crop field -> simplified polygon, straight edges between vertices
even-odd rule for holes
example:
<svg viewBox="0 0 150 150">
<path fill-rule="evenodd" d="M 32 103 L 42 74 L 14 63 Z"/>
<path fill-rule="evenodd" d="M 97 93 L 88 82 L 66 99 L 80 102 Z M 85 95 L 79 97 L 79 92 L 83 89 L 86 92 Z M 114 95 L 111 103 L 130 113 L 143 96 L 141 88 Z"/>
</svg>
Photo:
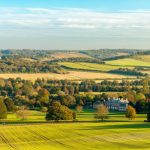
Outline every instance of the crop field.
<svg viewBox="0 0 150 150">
<path fill-rule="evenodd" d="M 63 62 L 59 64 L 68 68 L 75 69 L 80 69 L 84 70 L 99 71 L 106 72 L 120 68 L 122 67 L 120 66 L 107 65 L 103 64 L 91 63 L 75 62 L 77 63 L 67 62 Z M 122 68 L 124 67 L 123 65 Z"/>
<path fill-rule="evenodd" d="M 109 65 L 124 66 L 143 66 L 150 67 L 150 62 L 143 61 L 143 59 L 141 60 L 136 59 L 132 58 L 124 58 L 126 59 L 121 59 L 109 61 L 108 61 L 105 63 Z"/>
<path fill-rule="evenodd" d="M 30 124 L 14 125 L 0 125 L 0 149 L 3 150 L 75 150 L 73 149 L 80 150 L 121 150 L 119 149 L 126 150 L 149 150 L 150 146 L 150 124 L 143 122 L 145 115 L 139 115 L 137 119 L 133 121 L 129 121 L 125 118 L 123 114 L 116 113 L 112 113 L 109 118 L 107 122 L 94 122 L 62 123 L 40 124 L 34 125 Z M 83 121 L 94 120 L 93 117 L 94 116 L 93 112 L 88 111 L 77 115 L 77 119 Z"/>
<path fill-rule="evenodd" d="M 133 58 L 141 61 L 148 62 L 150 63 L 150 55 L 136 55 L 138 56 L 133 56 Z"/>
<path fill-rule="evenodd" d="M 85 54 L 83 54 L 76 52 L 58 52 L 56 53 L 51 55 L 51 57 L 55 58 L 56 59 L 69 58 L 91 58 L 91 57 Z"/>
<path fill-rule="evenodd" d="M 80 71 L 68 71 L 68 74 L 63 74 L 47 73 L 34 73 L 30 74 L 24 73 L 17 74 L 13 73 L 9 74 L 0 74 L 0 78 L 8 79 L 9 78 L 17 78 L 19 77 L 26 80 L 30 80 L 34 82 L 37 78 L 43 79 L 42 78 L 46 79 L 61 80 L 66 80 L 64 79 L 71 80 L 77 80 L 94 79 L 115 79 L 130 78 L 130 76 L 118 75 L 107 73 L 96 72 L 92 72 L 84 71 L 86 72 Z"/>
</svg>

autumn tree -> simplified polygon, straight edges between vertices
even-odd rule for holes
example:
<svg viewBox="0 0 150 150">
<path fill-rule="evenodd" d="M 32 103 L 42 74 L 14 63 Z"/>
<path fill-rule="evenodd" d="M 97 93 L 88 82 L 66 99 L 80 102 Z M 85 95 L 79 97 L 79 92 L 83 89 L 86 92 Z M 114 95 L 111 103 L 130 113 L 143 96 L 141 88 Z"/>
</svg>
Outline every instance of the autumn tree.
<svg viewBox="0 0 150 150">
<path fill-rule="evenodd" d="M 107 118 L 108 118 L 108 112 L 109 114 L 108 108 L 104 105 L 102 104 L 97 107 L 97 112 L 95 118 L 97 119 L 101 119 L 102 121 Z"/>
<path fill-rule="evenodd" d="M 134 107 L 133 109 L 133 107 L 129 105 L 126 110 L 126 117 L 130 119 L 131 120 L 135 119 L 136 115 L 136 111 Z"/>
<path fill-rule="evenodd" d="M 0 101 L 0 119 L 6 119 L 7 117 L 7 109 L 5 104 L 1 98 Z"/>
<path fill-rule="evenodd" d="M 129 101 L 133 102 L 137 101 L 135 99 L 135 93 L 133 91 L 129 91 L 128 93 L 127 91 L 126 97 Z"/>
<path fill-rule="evenodd" d="M 38 94 L 38 100 L 42 103 L 48 103 L 49 102 L 49 98 L 50 94 L 48 90 L 43 88 L 41 89 L 40 90 Z"/>
<path fill-rule="evenodd" d="M 81 113 L 83 109 L 84 108 L 80 105 L 77 105 L 76 107 L 76 111 L 79 113 Z"/>
<path fill-rule="evenodd" d="M 58 120 L 56 121 L 61 120 L 71 120 L 75 119 L 74 116 L 75 116 L 74 112 L 67 107 L 63 105 L 62 105 L 58 102 L 54 102 L 50 105 L 52 106 L 49 106 L 46 116 L 46 120 Z"/>
<path fill-rule="evenodd" d="M 149 86 L 149 77 L 146 77 L 143 81 L 143 90 L 144 94 L 149 94 L 150 91 Z"/>
<path fill-rule="evenodd" d="M 147 108 L 147 121 L 150 122 L 150 103 L 149 101 Z"/>
<path fill-rule="evenodd" d="M 22 120 L 24 120 L 28 118 L 28 116 L 32 115 L 31 114 L 27 108 L 26 106 L 21 106 L 19 110 L 17 111 L 16 112 L 16 116 Z"/>
<path fill-rule="evenodd" d="M 6 106 L 8 112 L 12 112 L 15 111 L 15 106 L 13 100 L 9 98 L 5 98 L 7 99 L 4 99 L 4 102 Z"/>
</svg>

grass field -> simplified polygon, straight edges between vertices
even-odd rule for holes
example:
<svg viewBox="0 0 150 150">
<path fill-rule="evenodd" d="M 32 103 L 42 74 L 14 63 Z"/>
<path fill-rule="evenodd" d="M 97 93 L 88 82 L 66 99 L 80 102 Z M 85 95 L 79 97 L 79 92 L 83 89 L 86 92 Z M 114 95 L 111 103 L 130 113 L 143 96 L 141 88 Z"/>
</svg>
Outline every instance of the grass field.
<svg viewBox="0 0 150 150">
<path fill-rule="evenodd" d="M 0 74 L 0 78 L 8 79 L 9 78 L 15 78 L 19 77 L 23 79 L 28 80 L 34 81 L 38 78 L 51 79 L 56 80 L 54 79 L 59 80 L 66 80 L 64 79 L 71 80 L 77 80 L 94 79 L 115 79 L 130 78 L 130 76 L 118 75 L 106 73 L 96 72 L 92 72 L 84 71 L 86 72 L 80 71 L 67 71 L 70 73 L 66 74 L 62 74 L 48 73 L 42 73 L 28 74 L 24 73 L 16 74 Z"/>
<path fill-rule="evenodd" d="M 140 59 L 134 58 L 124 58 L 126 59 L 121 59 L 109 61 L 108 61 L 105 63 L 109 65 L 124 66 L 141 66 L 150 67 L 150 62 L 144 61 L 142 60 L 145 58 L 138 60 Z M 147 58 L 146 60 L 148 60 Z"/>
<path fill-rule="evenodd" d="M 150 55 L 135 55 L 137 56 L 133 56 L 133 58 L 141 61 L 148 62 L 150 63 Z"/>
<path fill-rule="evenodd" d="M 0 125 L 0 149 L 3 150 L 121 150 L 149 150 L 150 146 L 150 124 L 143 122 L 145 115 L 138 115 L 137 119 L 133 121 L 129 121 L 125 118 L 123 114 L 117 113 L 112 113 L 110 116 L 109 122 L 96 122 L 74 123 L 62 123 L 44 124 L 30 125 L 32 124 L 16 125 Z M 79 120 L 83 121 L 94 120 L 92 115 L 94 115 L 92 111 L 87 111 L 82 113 L 77 116 Z"/>
<path fill-rule="evenodd" d="M 67 62 L 63 62 L 59 63 L 59 64 L 68 68 L 75 69 L 89 70 L 94 71 L 99 71 L 106 72 L 120 68 L 122 67 L 119 66 L 107 65 L 103 64 L 91 63 L 75 62 L 77 63 Z M 121 66 L 123 67 L 125 66 Z"/>
</svg>

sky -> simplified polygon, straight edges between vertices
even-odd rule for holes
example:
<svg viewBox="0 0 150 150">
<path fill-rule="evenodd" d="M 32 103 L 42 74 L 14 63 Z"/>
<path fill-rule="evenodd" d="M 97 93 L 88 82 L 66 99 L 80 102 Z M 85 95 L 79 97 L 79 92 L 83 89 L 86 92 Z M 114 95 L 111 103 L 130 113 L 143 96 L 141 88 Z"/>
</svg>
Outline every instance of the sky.
<svg viewBox="0 0 150 150">
<path fill-rule="evenodd" d="M 150 49 L 150 0 L 0 0 L 0 49 L 52 49 L 50 50 L 59 49 L 71 49 L 75 50 L 80 49 L 90 49 L 113 48 L 142 49 Z"/>
</svg>

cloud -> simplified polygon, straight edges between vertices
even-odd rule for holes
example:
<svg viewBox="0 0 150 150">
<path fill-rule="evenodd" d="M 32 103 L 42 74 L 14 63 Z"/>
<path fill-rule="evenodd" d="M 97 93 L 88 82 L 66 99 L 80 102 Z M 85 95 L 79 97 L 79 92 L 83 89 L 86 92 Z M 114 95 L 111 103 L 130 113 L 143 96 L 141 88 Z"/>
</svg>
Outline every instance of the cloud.
<svg viewBox="0 0 150 150">
<path fill-rule="evenodd" d="M 109 12 L 103 12 L 85 9 L 75 8 L 54 8 L 50 9 L 40 8 L 23 8 L 25 9 L 17 8 L 2 8 L 4 9 L 0 9 L 0 27 L 4 29 L 13 29 L 22 28 L 24 29 L 28 28 L 35 29 L 42 29 L 42 28 L 50 30 L 51 29 L 61 29 L 61 28 L 65 29 L 69 28 L 74 29 L 86 29 L 84 30 L 90 29 L 88 30 L 97 29 L 129 29 L 133 30 L 134 29 L 150 29 L 150 11 L 146 10 L 147 11 L 142 10 L 129 12 L 128 11 L 116 12 L 115 13 Z"/>
</svg>

